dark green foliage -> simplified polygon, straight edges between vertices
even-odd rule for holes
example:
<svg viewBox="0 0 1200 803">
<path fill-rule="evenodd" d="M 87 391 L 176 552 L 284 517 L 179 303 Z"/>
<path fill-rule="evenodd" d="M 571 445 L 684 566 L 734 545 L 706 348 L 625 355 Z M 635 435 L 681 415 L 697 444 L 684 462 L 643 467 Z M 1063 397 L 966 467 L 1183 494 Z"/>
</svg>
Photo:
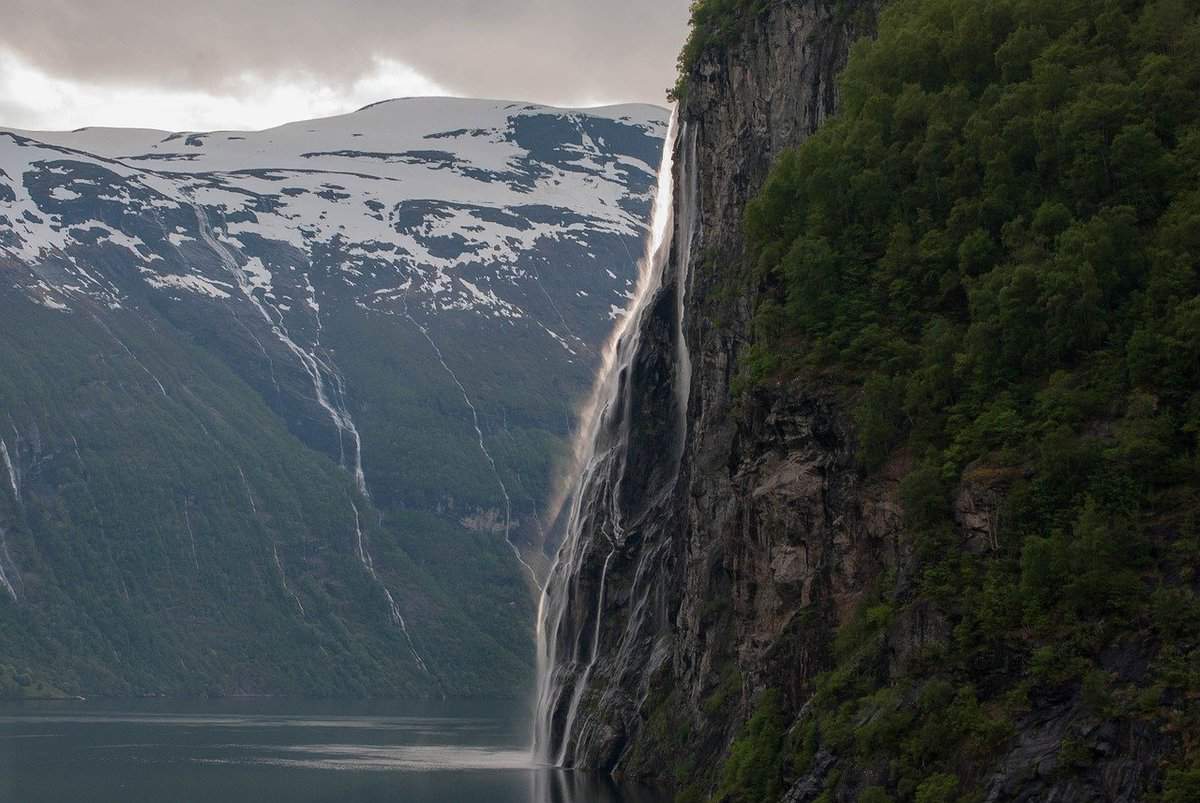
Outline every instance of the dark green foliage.
<svg viewBox="0 0 1200 803">
<path fill-rule="evenodd" d="M 894 803 L 893 798 L 881 787 L 873 786 L 865 789 L 859 799 L 859 803 Z"/>
<path fill-rule="evenodd" d="M 682 98 L 686 91 L 686 77 L 703 52 L 711 47 L 725 45 L 743 28 L 746 23 L 768 7 L 770 0 L 693 0 L 690 9 L 690 32 L 678 60 L 679 81 L 669 94 L 672 99 Z"/>
<path fill-rule="evenodd" d="M 803 374 L 831 378 L 853 400 L 861 466 L 870 473 L 899 453 L 915 465 L 899 488 L 919 579 L 891 608 L 930 603 L 946 616 L 952 635 L 936 655 L 915 658 L 914 677 L 900 684 L 879 669 L 877 632 L 854 619 L 839 634 L 835 667 L 818 681 L 819 711 L 795 763 L 802 769 L 818 744 L 872 761 L 890 754 L 888 791 L 901 800 L 960 800 L 977 792 L 977 771 L 1001 750 L 1032 689 L 1070 689 L 1098 716 L 1129 716 L 1135 709 L 1183 734 L 1197 722 L 1198 673 L 1185 667 L 1196 657 L 1195 514 L 1200 505 L 1200 4 L 1193 0 L 895 0 L 882 15 L 878 40 L 858 45 L 843 76 L 841 113 L 799 148 L 781 157 L 744 221 L 760 292 L 752 344 L 742 356 L 738 390 Z M 1122 688 L 1101 665 L 1103 649 L 1134 640 L 1156 654 L 1154 675 L 1137 688 Z M 959 493 L 997 500 L 996 532 L 964 551 L 952 512 Z M 1185 762 L 1198 746 L 1187 737 L 1178 743 Z M 1161 644 L 1143 639 L 1149 623 L 1164 635 Z M 1186 772 L 1171 782 L 1189 789 Z M 1083 760 L 1083 744 L 1066 751 Z"/>
<path fill-rule="evenodd" d="M 34 671 L 27 669 L 18 669 L 8 665 L 0 664 L 0 699 L 60 699 L 66 696 L 61 690 L 48 685 L 37 676 Z"/>
<path fill-rule="evenodd" d="M 928 778 L 917 787 L 916 803 L 956 803 L 957 799 L 958 780 L 955 776 L 943 773 L 939 773 Z"/>
<path fill-rule="evenodd" d="M 772 689 L 763 694 L 742 736 L 735 740 L 723 768 L 716 798 L 734 803 L 756 803 L 777 798 L 782 792 L 782 752 L 784 727 L 779 694 Z"/>
<path fill-rule="evenodd" d="M 878 468 L 897 445 L 904 423 L 902 410 L 896 403 L 897 393 L 904 391 L 898 383 L 883 375 L 872 375 L 864 386 L 863 401 L 855 412 L 855 422 L 860 441 L 859 458 L 866 468 Z"/>
<path fill-rule="evenodd" d="M 1175 770 L 1169 773 L 1165 785 L 1165 789 L 1162 798 L 1163 803 L 1189 803 L 1200 799 L 1200 769 L 1193 769 L 1189 770 Z"/>
</svg>

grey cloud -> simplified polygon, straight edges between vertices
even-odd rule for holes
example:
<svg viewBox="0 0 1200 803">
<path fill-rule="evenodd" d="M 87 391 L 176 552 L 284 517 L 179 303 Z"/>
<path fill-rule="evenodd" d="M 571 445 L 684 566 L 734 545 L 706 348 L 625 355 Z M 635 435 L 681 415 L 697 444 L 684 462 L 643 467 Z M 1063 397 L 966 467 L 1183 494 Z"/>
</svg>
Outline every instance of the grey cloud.
<svg viewBox="0 0 1200 803">
<path fill-rule="evenodd" d="M 0 44 L 51 74 L 84 80 L 218 91 L 248 72 L 274 79 L 293 74 L 317 75 L 335 85 L 347 85 L 373 69 L 375 57 L 404 62 L 449 90 L 466 95 L 557 102 L 579 102 L 591 99 L 662 102 L 686 28 L 688 0 L 356 0 L 350 3 L 321 0 L 0 0 Z"/>
<path fill-rule="evenodd" d="M 11 120 L 24 122 L 28 121 L 36 125 L 37 117 L 36 110 L 30 108 L 24 105 L 0 97 L 0 121 Z"/>
</svg>

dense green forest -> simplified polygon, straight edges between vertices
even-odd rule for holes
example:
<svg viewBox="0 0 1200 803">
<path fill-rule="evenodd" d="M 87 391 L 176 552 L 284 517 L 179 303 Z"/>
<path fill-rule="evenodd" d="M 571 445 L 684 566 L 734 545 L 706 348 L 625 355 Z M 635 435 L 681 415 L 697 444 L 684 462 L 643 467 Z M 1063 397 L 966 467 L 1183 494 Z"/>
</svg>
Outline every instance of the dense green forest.
<svg viewBox="0 0 1200 803">
<path fill-rule="evenodd" d="M 779 161 L 745 219 L 758 298 L 753 345 L 743 356 L 738 392 L 803 380 L 835 385 L 853 406 L 863 473 L 906 464 L 901 491 L 918 579 L 899 596 L 897 578 L 887 577 L 834 644 L 835 668 L 820 677 L 813 718 L 788 732 L 775 696 L 766 695 L 723 771 L 720 800 L 769 800 L 782 778 L 804 773 L 822 748 L 878 768 L 881 784 L 861 799 L 926 803 L 981 799 L 982 772 L 1012 736 L 1014 721 L 1040 702 L 1078 693 L 1094 720 L 1148 723 L 1173 742 L 1161 800 L 1200 800 L 1200 456 L 1200 3 L 1190 0 L 898 0 L 885 6 L 876 40 L 858 45 L 842 78 L 839 116 Z M 901 607 L 933 604 L 951 624 L 951 638 L 900 678 L 888 674 L 884 635 Z M 963 550 L 952 517 L 952 496 L 971 483 L 1003 498 L 994 541 L 983 550 Z M 755 13 L 755 4 L 740 0 L 705 0 L 694 5 L 695 33 L 680 61 L 684 68 Z M 1064 743 L 1057 772 L 1069 773 L 1093 760 L 1088 747 Z M 1111 670 L 1111 656 L 1122 651 L 1146 662 L 1136 682 Z"/>
</svg>

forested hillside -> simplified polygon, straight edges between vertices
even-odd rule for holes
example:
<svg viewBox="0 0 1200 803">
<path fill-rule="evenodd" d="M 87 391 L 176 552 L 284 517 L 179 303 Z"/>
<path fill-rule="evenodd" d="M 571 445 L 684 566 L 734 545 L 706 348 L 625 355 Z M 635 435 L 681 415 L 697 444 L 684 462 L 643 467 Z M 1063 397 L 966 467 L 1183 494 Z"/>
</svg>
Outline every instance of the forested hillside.
<svg viewBox="0 0 1200 803">
<path fill-rule="evenodd" d="M 682 134 L 675 152 L 675 242 L 659 295 L 650 301 L 627 381 L 640 428 L 685 433 L 682 456 L 636 453 L 639 469 L 596 493 L 619 529 L 585 520 L 570 581 L 581 616 L 560 643 L 598 646 L 576 690 L 580 724 L 561 738 L 574 763 L 670 784 L 682 803 L 1034 803 L 1077 801 L 1176 803 L 1200 799 L 1200 197 L 1200 4 L 1191 0 L 698 0 L 677 86 Z"/>
<path fill-rule="evenodd" d="M 813 714 L 787 733 L 777 696 L 767 693 L 725 767 L 718 799 L 762 800 L 782 791 L 782 776 L 808 773 L 826 752 L 852 759 L 841 775 L 829 775 L 822 800 L 844 800 L 856 786 L 869 801 L 981 801 L 994 760 L 1018 737 L 1026 715 L 1078 698 L 1087 726 L 1063 735 L 1053 773 L 1082 774 L 1116 747 L 1096 730 L 1147 727 L 1162 739 L 1165 775 L 1146 778 L 1164 801 L 1200 800 L 1200 575 L 1200 17 L 1200 5 L 1187 1 L 897 0 L 881 16 L 878 39 L 858 45 L 841 80 L 841 111 L 806 143 L 781 158 L 745 218 L 754 284 L 760 287 L 751 349 L 742 356 L 738 393 L 794 383 L 833 385 L 852 406 L 859 465 L 867 476 L 897 476 L 911 560 L 882 572 L 856 614 L 838 629 L 830 669 L 814 682 Z M 897 667 L 889 633 L 903 613 L 927 605 L 944 621 L 945 637 Z M 995 513 L 973 532 L 959 503 L 965 490 L 995 500 Z"/>
</svg>

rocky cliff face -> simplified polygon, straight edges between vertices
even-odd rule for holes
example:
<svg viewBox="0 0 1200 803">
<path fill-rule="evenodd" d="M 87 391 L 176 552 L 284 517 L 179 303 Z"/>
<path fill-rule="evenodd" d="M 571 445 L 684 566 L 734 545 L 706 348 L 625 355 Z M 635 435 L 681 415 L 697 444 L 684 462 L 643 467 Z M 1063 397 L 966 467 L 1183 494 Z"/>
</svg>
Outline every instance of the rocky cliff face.
<svg viewBox="0 0 1200 803">
<path fill-rule="evenodd" d="M 677 191 L 676 220 L 685 220 L 696 206 L 688 240 L 677 240 L 659 292 L 642 323 L 640 351 L 627 374 L 631 438 L 624 472 L 584 508 L 600 512 L 580 531 L 595 544 L 578 567 L 569 609 L 574 631 L 559 638 L 595 651 L 564 756 L 567 762 L 675 784 L 707 783 L 764 690 L 776 690 L 785 725 L 803 722 L 817 675 L 833 666 L 835 633 L 870 596 L 883 590 L 895 600 L 909 596 L 916 564 L 904 527 L 898 485 L 911 466 L 909 456 L 897 453 L 880 471 L 865 475 L 857 466 L 855 436 L 846 403 L 833 389 L 809 380 L 737 396 L 732 390 L 740 351 L 749 341 L 757 287 L 742 235 L 743 212 L 777 155 L 807 138 L 838 107 L 837 77 L 856 38 L 872 33 L 880 3 L 848 3 L 837 9 L 803 0 L 774 4 L 736 43 L 702 57 L 689 82 L 676 158 L 676 188 L 695 177 L 695 194 Z M 1059 699 L 1036 701 L 1008 746 L 973 769 L 988 800 L 1135 800 L 1152 770 L 1157 741 L 1148 728 L 1090 722 L 1069 692 Z M 930 604 L 903 604 L 885 631 L 881 673 L 902 675 L 917 656 L 949 635 L 950 623 Z M 1005 479 L 982 472 L 960 487 L 954 503 L 961 548 L 979 552 L 993 547 Z M 801 778 L 788 778 L 783 798 L 794 803 L 818 799 L 835 770 L 841 779 L 837 799 L 853 800 L 867 786 L 886 778 L 887 768 L 855 766 L 853 759 L 821 751 Z M 1067 774 L 1055 768 L 1061 745 L 1073 740 L 1090 746 L 1090 768 Z M 690 355 L 685 446 L 679 456 L 675 388 L 688 368 L 677 354 Z M 1106 668 L 1123 677 L 1137 671 L 1136 647 Z M 681 327 L 673 301 L 681 281 L 685 287 Z"/>
<path fill-rule="evenodd" d="M 807 680 L 823 667 L 829 632 L 841 609 L 878 573 L 897 516 L 884 488 L 871 488 L 878 502 L 863 506 L 864 490 L 853 468 L 852 438 L 833 401 L 817 393 L 769 395 L 736 404 L 730 388 L 740 347 L 747 341 L 754 292 L 746 278 L 741 216 L 778 154 L 809 136 L 837 107 L 837 78 L 855 38 L 871 29 L 876 6 L 860 2 L 839 10 L 807 2 L 778 4 L 754 24 L 739 44 L 708 55 L 697 67 L 681 110 L 682 130 L 676 153 L 676 222 L 695 218 L 687 239 L 676 238 L 661 290 L 643 321 L 640 351 L 629 372 L 631 433 L 621 481 L 607 491 L 622 527 L 614 544 L 611 526 L 584 526 L 584 536 L 598 543 L 579 568 L 573 605 L 576 636 L 598 627 L 598 651 L 567 760 L 641 776 L 656 774 L 681 725 L 689 730 L 688 742 L 710 758 L 724 749 L 730 725 L 742 717 L 710 716 L 717 700 L 742 709 L 754 690 L 769 686 L 793 690 L 789 703 L 798 706 Z M 691 365 L 684 453 L 670 447 L 679 435 L 673 386 L 679 386 L 679 332 L 683 333 Z M 802 606 L 828 599 L 826 622 L 800 621 Z M 685 283 L 682 327 L 677 324 L 679 282 Z M 696 209 L 681 208 L 685 197 Z"/>
</svg>

